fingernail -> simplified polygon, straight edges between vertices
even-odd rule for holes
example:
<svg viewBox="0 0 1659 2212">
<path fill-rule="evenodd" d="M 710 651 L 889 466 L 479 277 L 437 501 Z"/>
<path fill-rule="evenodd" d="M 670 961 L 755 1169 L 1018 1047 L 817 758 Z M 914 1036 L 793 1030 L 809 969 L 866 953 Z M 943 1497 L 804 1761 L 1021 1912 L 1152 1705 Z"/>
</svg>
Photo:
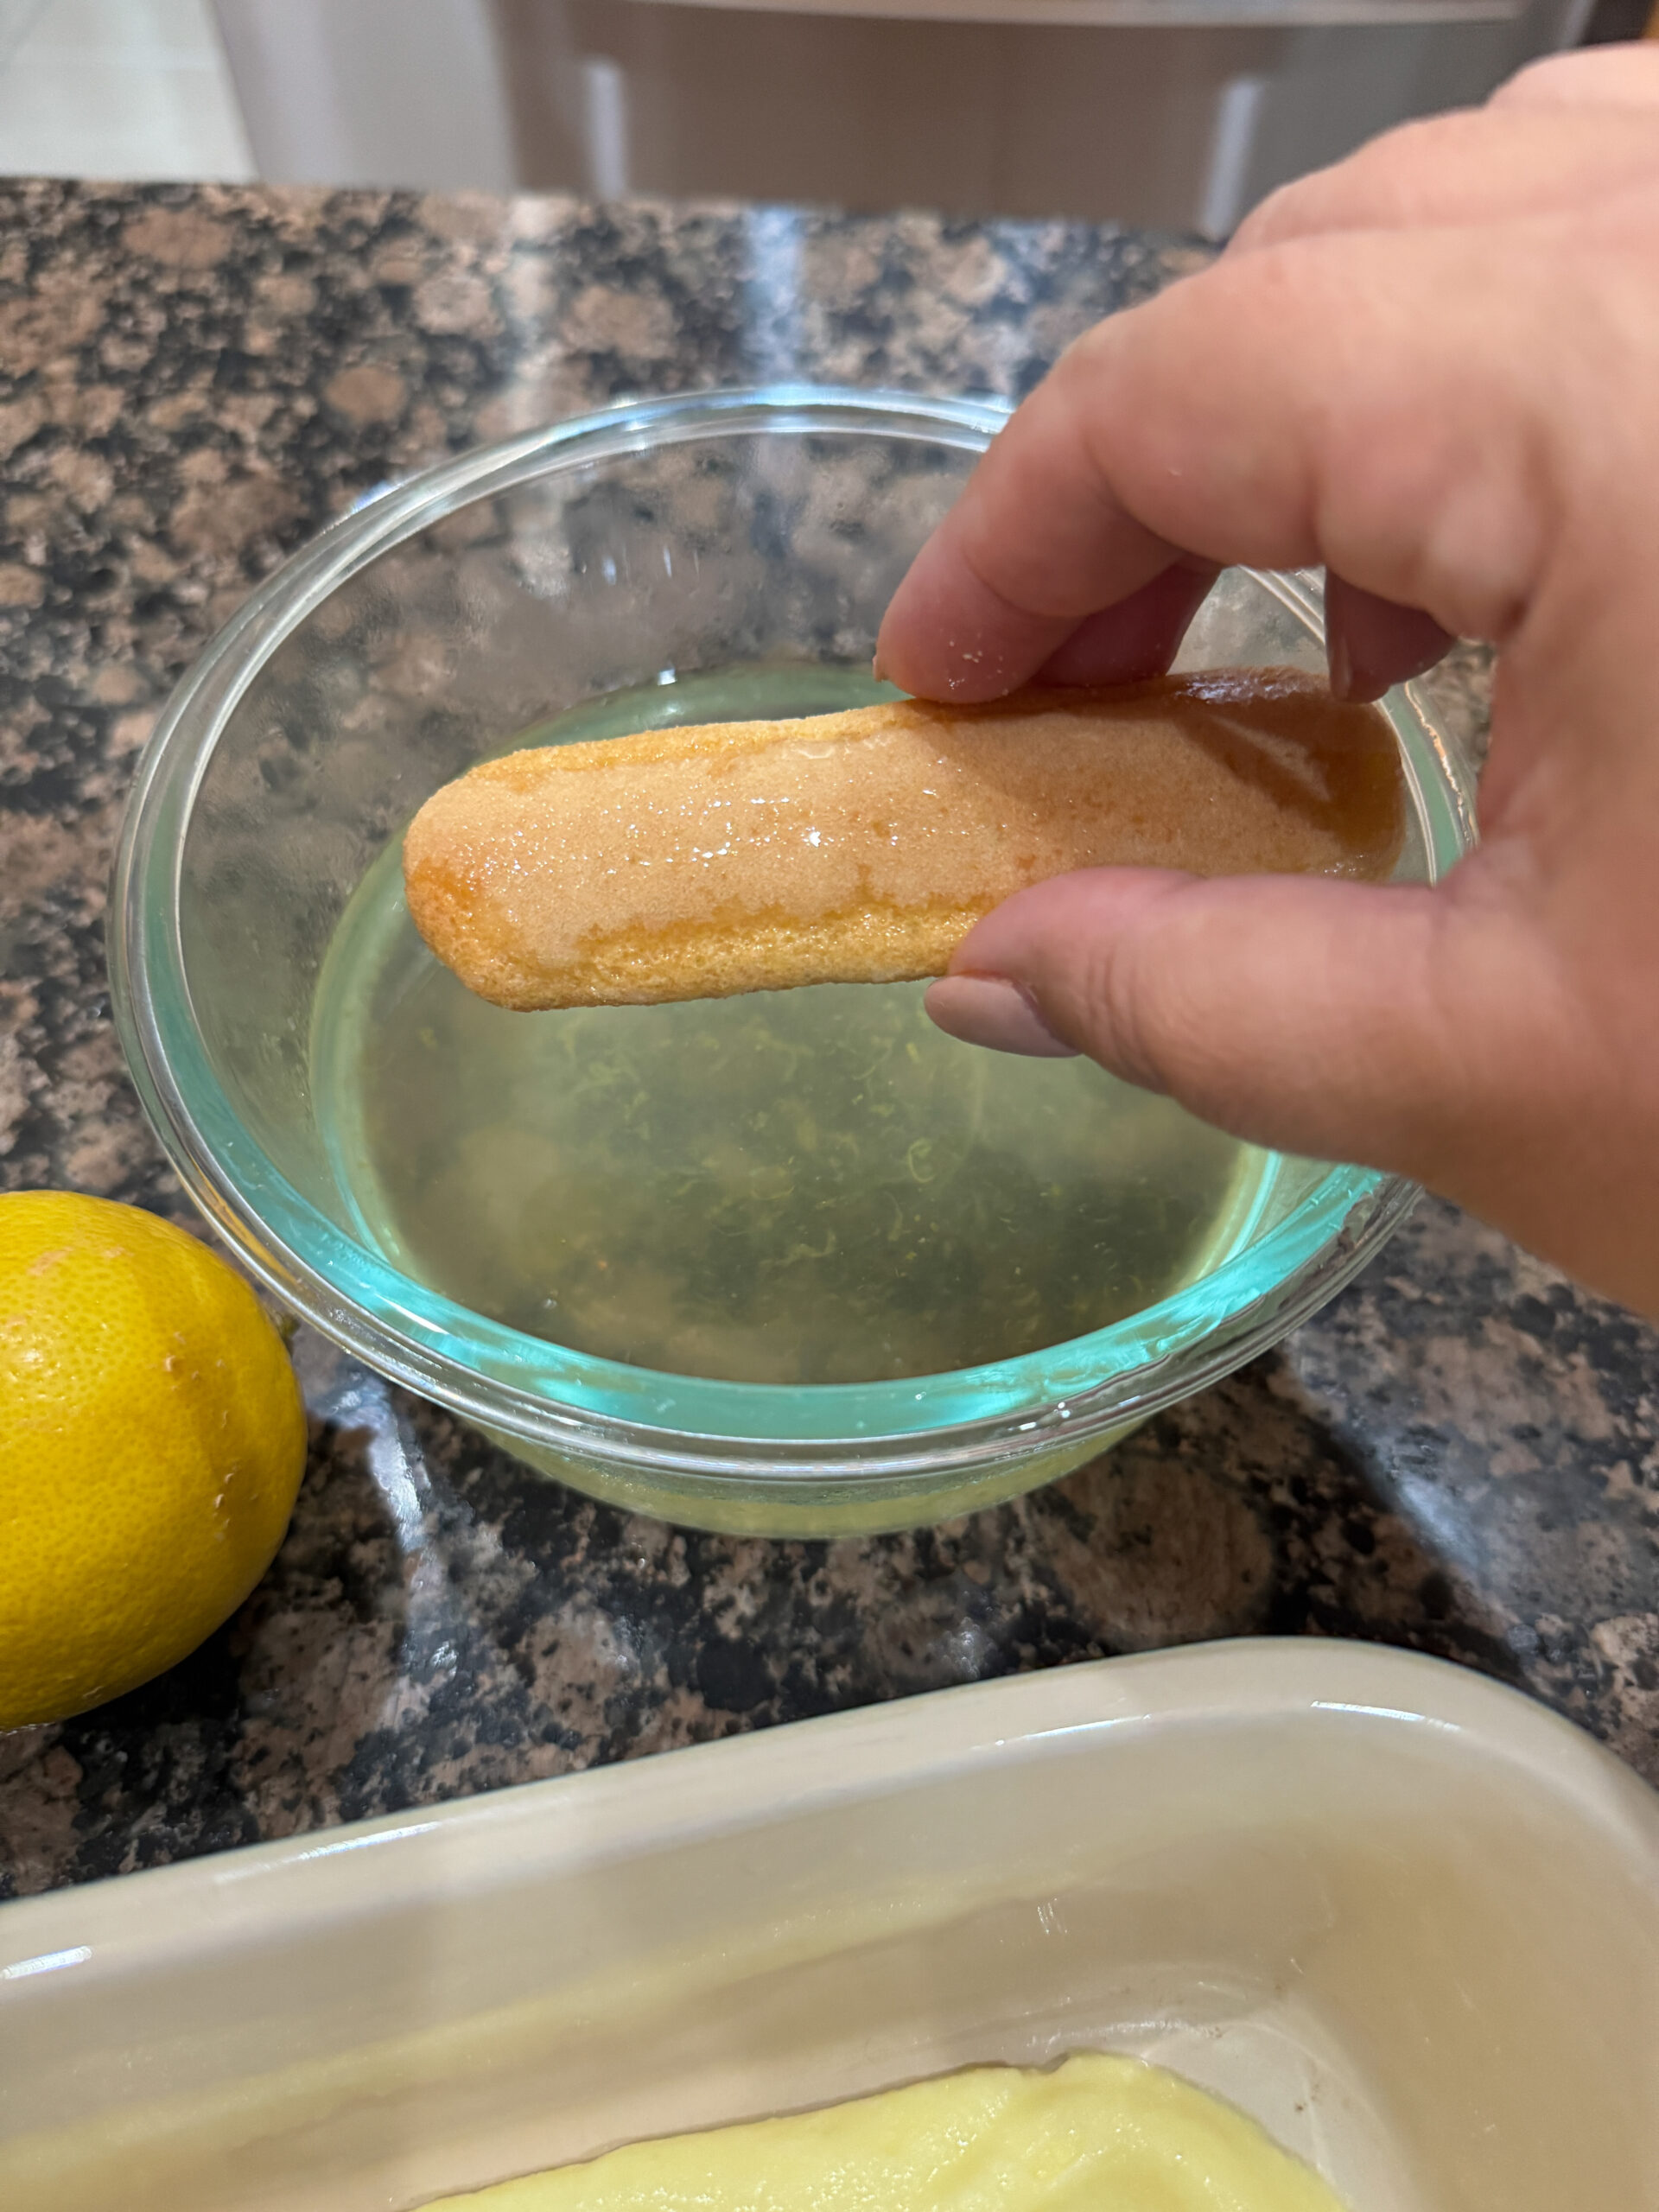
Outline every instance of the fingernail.
<svg viewBox="0 0 1659 2212">
<path fill-rule="evenodd" d="M 1010 1053 L 1042 1058 L 1077 1057 L 1077 1052 L 1049 1030 L 1029 996 L 1016 984 L 1003 977 L 963 974 L 944 977 L 931 984 L 925 996 L 926 1012 L 938 1027 L 959 1040 Z"/>
<path fill-rule="evenodd" d="M 1349 697 L 1354 677 L 1352 657 L 1348 639 L 1339 625 L 1334 625 L 1328 630 L 1326 642 L 1329 688 L 1334 699 L 1345 700 Z"/>
<path fill-rule="evenodd" d="M 880 682 L 887 680 L 880 653 L 879 648 L 873 657 L 871 666 L 871 672 L 874 679 Z"/>
</svg>

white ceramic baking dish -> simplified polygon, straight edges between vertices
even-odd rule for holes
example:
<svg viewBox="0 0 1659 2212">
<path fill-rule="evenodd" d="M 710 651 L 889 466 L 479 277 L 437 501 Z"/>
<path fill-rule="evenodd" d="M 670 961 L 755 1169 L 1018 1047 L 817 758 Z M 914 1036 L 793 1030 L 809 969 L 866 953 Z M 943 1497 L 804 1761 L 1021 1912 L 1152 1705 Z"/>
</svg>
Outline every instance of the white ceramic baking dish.
<svg viewBox="0 0 1659 2212">
<path fill-rule="evenodd" d="M 821 2102 L 976 2060 L 1044 2061 L 1076 2044 L 1141 2052 L 1227 2095 L 1324 2171 L 1357 2212 L 1652 2212 L 1659 2204 L 1659 1799 L 1586 1737 L 1512 1693 L 1452 1667 L 1376 1648 L 1303 1641 L 1211 1645 L 975 1686 L 0 1907 L 0 2200 L 10 2212 L 379 2212 L 651 2134 Z"/>
</svg>

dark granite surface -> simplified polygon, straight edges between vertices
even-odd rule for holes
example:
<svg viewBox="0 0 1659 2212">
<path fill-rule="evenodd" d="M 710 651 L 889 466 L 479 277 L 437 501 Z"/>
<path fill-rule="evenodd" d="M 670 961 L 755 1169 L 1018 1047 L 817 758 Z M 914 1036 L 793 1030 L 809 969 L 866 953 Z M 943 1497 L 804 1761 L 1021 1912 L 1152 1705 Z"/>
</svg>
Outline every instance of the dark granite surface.
<svg viewBox="0 0 1659 2212">
<path fill-rule="evenodd" d="M 1443 1654 L 1530 1688 L 1659 1777 L 1659 1341 L 1446 1207 L 1429 1203 L 1369 1273 L 1286 1345 L 1048 1491 L 940 1529 L 860 1541 L 777 1543 L 690 1535 L 621 1516 L 555 1487 L 302 1332 L 296 1348 L 314 1416 L 313 1459 L 288 1542 L 255 1597 L 197 1655 L 154 1685 L 72 1723 L 0 1736 L 0 1895 L 37 1890 L 978 1676 L 1188 1639 L 1255 1631 L 1376 1637 Z M 105 998 L 101 924 L 113 839 L 131 766 L 166 690 L 253 581 L 365 489 L 441 455 L 620 394 L 781 377 L 1019 393 L 1089 321 L 1195 264 L 1198 251 L 1078 226 L 831 219 L 773 210 L 8 184 L 0 199 L 0 1188 L 63 1184 L 188 1214 L 124 1082 Z M 1484 675 L 1472 655 L 1438 679 L 1452 715 L 1478 728 Z"/>
</svg>

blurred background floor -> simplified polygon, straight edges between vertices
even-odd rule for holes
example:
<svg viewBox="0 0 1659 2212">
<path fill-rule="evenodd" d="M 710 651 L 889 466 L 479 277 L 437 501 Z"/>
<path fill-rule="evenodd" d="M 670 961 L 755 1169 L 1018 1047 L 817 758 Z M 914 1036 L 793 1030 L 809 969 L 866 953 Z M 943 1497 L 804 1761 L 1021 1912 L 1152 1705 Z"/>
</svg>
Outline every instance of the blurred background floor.
<svg viewBox="0 0 1659 2212">
<path fill-rule="evenodd" d="M 0 0 L 0 173 L 179 180 L 252 178 L 256 167 L 209 0 Z"/>
</svg>

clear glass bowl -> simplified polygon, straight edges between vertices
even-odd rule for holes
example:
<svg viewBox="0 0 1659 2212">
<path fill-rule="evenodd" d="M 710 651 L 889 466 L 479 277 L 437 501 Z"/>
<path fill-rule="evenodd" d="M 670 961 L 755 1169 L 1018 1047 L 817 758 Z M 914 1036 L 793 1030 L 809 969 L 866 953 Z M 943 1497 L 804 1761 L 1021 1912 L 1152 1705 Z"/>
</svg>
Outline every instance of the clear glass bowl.
<svg viewBox="0 0 1659 2212">
<path fill-rule="evenodd" d="M 183 1184 L 244 1261 L 283 1301 L 378 1370 L 479 1424 L 524 1461 L 596 1497 L 685 1524 L 776 1535 L 849 1533 L 913 1525 L 1010 1497 L 1072 1468 L 1167 1403 L 1210 1383 L 1282 1337 L 1364 1265 L 1409 1208 L 1412 1187 L 1357 1168 L 1282 1160 L 1208 1272 L 1128 1320 L 1045 1350 L 964 1370 L 899 1380 L 783 1388 L 663 1373 L 576 1352 L 483 1318 L 397 1269 L 363 1229 L 337 1181 L 313 1103 L 310 1030 L 318 980 L 338 920 L 365 873 L 429 793 L 512 733 L 607 692 L 739 664 L 867 666 L 881 612 L 909 561 L 1006 416 L 998 404 L 780 387 L 624 405 L 466 455 L 378 497 L 325 532 L 253 594 L 175 693 L 139 768 L 118 857 L 109 946 L 114 1010 L 135 1083 Z M 1229 571 L 1194 623 L 1181 664 L 1323 664 L 1318 581 Z M 1453 750 L 1408 686 L 1384 702 L 1398 733 L 1413 807 L 1403 874 L 1438 877 L 1472 842 L 1471 785 Z"/>
</svg>

